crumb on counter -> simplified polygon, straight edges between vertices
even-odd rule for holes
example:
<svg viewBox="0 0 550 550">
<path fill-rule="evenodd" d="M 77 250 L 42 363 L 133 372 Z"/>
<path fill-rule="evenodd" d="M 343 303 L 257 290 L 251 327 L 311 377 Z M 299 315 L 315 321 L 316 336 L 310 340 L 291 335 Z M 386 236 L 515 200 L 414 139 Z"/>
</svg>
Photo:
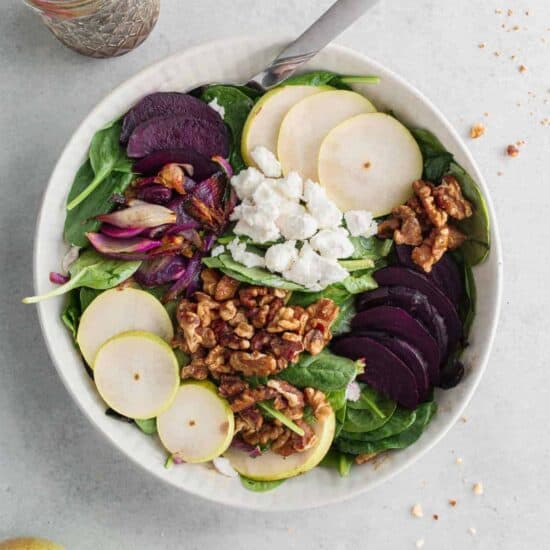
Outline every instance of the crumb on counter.
<svg viewBox="0 0 550 550">
<path fill-rule="evenodd" d="M 524 73 L 527 72 L 528 69 L 527 68 L 524 64 L 521 64 L 518 68 L 518 69 L 520 73 Z"/>
<path fill-rule="evenodd" d="M 503 172 L 501 171 L 497 171 L 496 175 L 498 176 L 502 176 L 503 174 Z"/>
<path fill-rule="evenodd" d="M 506 150 L 506 154 L 511 157 L 517 157 L 519 154 L 519 149 L 516 145 L 512 144 L 511 144 L 507 146 Z"/>
<path fill-rule="evenodd" d="M 469 533 L 473 536 L 475 536 L 477 532 L 476 528 L 474 527 L 470 527 L 468 530 Z"/>
<path fill-rule="evenodd" d="M 484 492 L 482 483 L 478 482 L 479 483 L 475 483 L 472 488 L 473 493 L 478 496 L 482 495 L 483 493 Z"/>
<path fill-rule="evenodd" d="M 478 48 L 482 49 L 486 47 L 486 43 L 484 42 L 482 42 L 478 44 Z"/>
<path fill-rule="evenodd" d="M 497 50 L 495 52 L 494 50 L 494 54 L 497 58 L 498 57 L 501 55 L 501 52 Z"/>
<path fill-rule="evenodd" d="M 452 507 L 456 507 L 457 503 L 457 500 L 455 499 L 449 499 L 449 505 Z"/>
<path fill-rule="evenodd" d="M 507 16 L 512 16 L 513 14 L 513 13 L 512 9 L 508 9 L 507 12 Z"/>
<path fill-rule="evenodd" d="M 423 548 L 424 544 L 425 544 L 425 540 L 423 539 L 418 539 L 416 542 L 416 548 L 418 549 Z"/>
<path fill-rule="evenodd" d="M 439 519 L 439 515 L 437 514 L 433 514 L 433 516 L 432 516 L 435 521 L 438 521 Z"/>
<path fill-rule="evenodd" d="M 466 423 L 468 419 L 467 418 L 466 416 L 461 416 L 460 420 L 462 423 Z"/>
<path fill-rule="evenodd" d="M 476 123 L 471 127 L 470 132 L 470 137 L 473 139 L 477 139 L 481 137 L 485 134 L 486 129 L 484 125 L 480 123 Z"/>
<path fill-rule="evenodd" d="M 459 465 L 463 464 L 463 459 L 461 457 L 457 457 L 456 460 L 456 464 Z"/>
<path fill-rule="evenodd" d="M 411 515 L 417 518 L 419 518 L 423 517 L 423 510 L 420 504 L 416 503 L 418 504 L 413 505 L 411 509 Z"/>
</svg>

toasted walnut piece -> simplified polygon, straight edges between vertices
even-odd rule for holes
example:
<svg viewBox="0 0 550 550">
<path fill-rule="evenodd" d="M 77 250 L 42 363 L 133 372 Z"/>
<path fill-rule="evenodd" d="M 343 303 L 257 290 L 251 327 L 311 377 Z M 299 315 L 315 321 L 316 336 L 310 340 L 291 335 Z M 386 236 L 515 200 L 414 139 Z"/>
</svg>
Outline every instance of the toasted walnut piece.
<svg viewBox="0 0 550 550">
<path fill-rule="evenodd" d="M 312 427 L 303 420 L 299 419 L 295 421 L 298 426 L 303 429 L 305 435 L 301 436 L 293 432 L 290 433 L 290 437 L 280 446 L 278 441 L 276 444 L 272 444 L 271 448 L 274 452 L 283 456 L 288 456 L 297 452 L 303 452 L 312 447 L 317 443 L 318 439 L 313 430 Z"/>
<path fill-rule="evenodd" d="M 202 340 L 197 331 L 201 324 L 199 317 L 197 314 L 190 311 L 186 311 L 181 314 L 181 317 L 179 323 L 182 330 L 187 347 L 190 353 L 194 353 L 198 350 Z"/>
<path fill-rule="evenodd" d="M 311 329 L 305 334 L 303 342 L 306 350 L 312 355 L 317 355 L 322 351 L 325 346 L 325 340 L 321 331 L 317 329 Z"/>
<path fill-rule="evenodd" d="M 332 411 L 332 408 L 330 404 L 327 400 L 325 395 L 322 391 L 312 388 L 305 388 L 304 391 L 305 399 L 306 403 L 310 405 L 313 411 L 314 415 L 317 420 L 321 420 L 329 416 Z"/>
<path fill-rule="evenodd" d="M 268 294 L 268 290 L 267 287 L 250 286 L 250 287 L 241 288 L 239 291 L 239 297 L 240 301 L 244 306 L 252 308 L 257 306 L 258 299 Z"/>
<path fill-rule="evenodd" d="M 242 373 L 246 376 L 266 376 L 274 373 L 277 369 L 275 357 L 255 351 L 250 353 L 246 352 L 237 352 L 232 354 L 230 358 L 230 365 L 236 370 Z"/>
<path fill-rule="evenodd" d="M 437 206 L 445 211 L 451 217 L 460 220 L 470 217 L 473 212 L 471 203 L 463 197 L 461 189 L 459 184 L 455 177 L 451 176 L 444 176 L 440 185 L 433 189 L 433 193 Z"/>
<path fill-rule="evenodd" d="M 237 312 L 237 308 L 234 300 L 228 300 L 220 305 L 219 311 L 219 315 L 222 320 L 228 321 L 234 318 Z"/>
<path fill-rule="evenodd" d="M 238 413 L 235 419 L 235 432 L 237 433 L 242 430 L 249 432 L 255 432 L 260 430 L 264 423 L 264 418 L 260 411 L 259 411 L 257 407 L 251 407 Z"/>
<path fill-rule="evenodd" d="M 418 180 L 412 183 L 413 190 L 419 199 L 430 222 L 437 227 L 443 227 L 447 222 L 448 216 L 446 212 L 441 210 L 437 207 L 432 193 L 434 187 L 428 182 L 422 180 Z"/>
<path fill-rule="evenodd" d="M 276 312 L 272 320 L 267 327 L 267 331 L 270 333 L 276 333 L 288 331 L 294 331 L 300 329 L 300 320 L 294 318 L 294 311 L 292 307 L 280 307 Z"/>
<path fill-rule="evenodd" d="M 466 235 L 455 227 L 450 225 L 448 227 L 449 232 L 448 237 L 448 250 L 454 250 L 462 245 L 466 239 Z"/>
<path fill-rule="evenodd" d="M 273 288 L 272 291 L 273 295 L 277 298 L 279 298 L 285 300 L 290 296 L 291 292 L 285 289 Z"/>
<path fill-rule="evenodd" d="M 222 275 L 217 271 L 208 267 L 207 269 L 202 270 L 200 276 L 203 283 L 203 290 L 212 296 L 215 294 L 216 286 Z"/>
<path fill-rule="evenodd" d="M 396 206 L 392 211 L 392 215 L 400 221 L 399 227 L 394 231 L 393 238 L 396 244 L 401 244 L 416 245 L 420 243 L 422 239 L 422 233 L 420 224 L 413 210 L 409 207 L 405 205 Z"/>
<path fill-rule="evenodd" d="M 238 376 L 234 375 L 221 375 L 220 378 L 220 384 L 218 390 L 220 395 L 227 398 L 235 397 L 237 395 L 243 392 L 249 388 L 249 384 Z"/>
<path fill-rule="evenodd" d="M 378 237 L 385 239 L 392 239 L 396 230 L 398 230 L 401 224 L 399 219 L 391 217 L 378 224 L 377 233 Z"/>
<path fill-rule="evenodd" d="M 373 460 L 377 455 L 377 451 L 372 453 L 356 455 L 355 460 L 356 464 L 360 465 Z"/>
<path fill-rule="evenodd" d="M 208 294 L 201 292 L 197 292 L 193 295 L 197 302 L 197 314 L 201 321 L 201 326 L 205 327 L 209 326 L 213 319 L 217 317 L 217 312 L 215 311 L 219 308 L 219 304 L 211 298 Z"/>
<path fill-rule="evenodd" d="M 217 342 L 216 337 L 214 331 L 210 328 L 206 327 L 200 327 L 195 330 L 199 336 L 201 340 L 201 345 L 204 347 L 209 349 L 215 347 Z"/>
<path fill-rule="evenodd" d="M 264 422 L 259 430 L 249 431 L 243 431 L 241 435 L 242 439 L 247 443 L 251 445 L 266 445 L 267 443 L 276 441 L 282 436 L 286 429 L 273 423 Z M 273 443 L 271 447 L 273 449 Z"/>
<path fill-rule="evenodd" d="M 276 297 L 272 294 L 267 294 L 259 299 L 258 304 L 261 306 L 265 305 L 269 305 L 275 298 Z"/>
<path fill-rule="evenodd" d="M 196 313 L 197 309 L 197 304 L 187 299 L 182 299 L 178 304 L 176 311 L 176 317 L 179 324 L 185 318 L 185 314 L 188 312 Z"/>
<path fill-rule="evenodd" d="M 326 298 L 322 298 L 307 307 L 306 310 L 310 318 L 307 328 L 314 327 L 319 320 L 324 322 L 330 326 L 338 316 L 339 312 L 339 307 L 333 300 Z"/>
<path fill-rule="evenodd" d="M 511 157 L 516 157 L 519 155 L 520 151 L 518 147 L 512 144 L 511 144 L 507 146 L 506 150 L 506 154 Z"/>
<path fill-rule="evenodd" d="M 288 406 L 292 408 L 301 407 L 303 408 L 304 404 L 304 397 L 303 392 L 293 386 L 289 383 L 283 380 L 278 380 L 274 379 L 267 382 L 267 386 L 274 389 L 279 393 L 286 399 Z"/>
<path fill-rule="evenodd" d="M 228 300 L 234 298 L 240 285 L 239 281 L 236 280 L 224 275 L 219 281 L 216 286 L 214 296 L 215 300 L 219 301 L 223 301 Z"/>
<path fill-rule="evenodd" d="M 272 399 L 277 396 L 277 392 L 274 390 L 265 386 L 260 386 L 253 389 L 251 388 L 247 389 L 235 397 L 231 403 L 231 407 L 234 412 L 239 412 L 248 408 L 254 405 L 258 402 Z"/>
<path fill-rule="evenodd" d="M 485 127 L 482 123 L 476 123 L 471 127 L 470 132 L 470 136 L 472 139 L 476 139 L 482 137 L 485 133 L 486 128 Z"/>
<path fill-rule="evenodd" d="M 263 306 L 257 307 L 250 309 L 249 318 L 255 328 L 263 328 L 267 323 L 269 312 L 269 305 L 265 305 Z"/>
<path fill-rule="evenodd" d="M 263 351 L 265 347 L 269 344 L 273 337 L 267 333 L 267 332 L 263 330 L 259 330 L 251 339 L 251 349 L 257 351 Z"/>
<path fill-rule="evenodd" d="M 412 260 L 426 272 L 430 272 L 433 266 L 442 256 L 448 248 L 449 228 L 447 226 L 440 228 L 433 228 L 428 238 L 426 238 L 420 246 L 413 249 L 411 256 Z"/>
<path fill-rule="evenodd" d="M 221 345 L 217 345 L 211 349 L 208 353 L 205 359 L 205 362 L 207 366 L 214 369 L 226 363 L 225 354 L 225 350 Z"/>
<path fill-rule="evenodd" d="M 209 371 L 204 359 L 200 357 L 192 358 L 192 361 L 181 369 L 180 375 L 182 379 L 188 379 L 205 380 L 208 376 Z"/>
<path fill-rule="evenodd" d="M 281 338 L 277 335 L 270 336 L 269 349 L 277 359 L 281 358 L 288 362 L 295 362 L 300 354 L 304 350 L 304 346 L 299 335 L 296 335 L 292 333 L 285 332 Z M 295 336 L 299 339 L 289 339 L 289 335 Z M 279 367 L 278 370 L 282 370 Z"/>
<path fill-rule="evenodd" d="M 229 319 L 228 323 L 231 327 L 235 327 L 241 323 L 247 323 L 248 319 L 243 309 L 239 308 L 234 316 L 230 319 Z"/>
<path fill-rule="evenodd" d="M 271 450 L 276 453 L 282 448 L 286 446 L 289 441 L 291 437 L 291 431 L 287 428 L 283 428 L 278 437 L 272 442 L 271 446 Z"/>
<path fill-rule="evenodd" d="M 245 322 L 240 322 L 234 329 L 235 334 L 242 338 L 249 339 L 253 338 L 254 332 L 254 327 L 251 325 Z"/>
</svg>

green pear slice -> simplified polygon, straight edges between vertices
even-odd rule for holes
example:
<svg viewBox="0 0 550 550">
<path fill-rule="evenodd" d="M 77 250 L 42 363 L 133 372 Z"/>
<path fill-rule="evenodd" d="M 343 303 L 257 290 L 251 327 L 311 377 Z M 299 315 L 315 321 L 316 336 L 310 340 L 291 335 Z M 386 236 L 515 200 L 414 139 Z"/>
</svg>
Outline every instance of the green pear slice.
<svg viewBox="0 0 550 550">
<path fill-rule="evenodd" d="M 31 537 L 25 537 L 23 538 L 19 538 L 7 540 L 3 542 L 0 542 L 0 550 L 63 550 L 65 549 L 61 546 L 48 540 Z"/>
<path fill-rule="evenodd" d="M 319 441 L 315 446 L 302 453 L 297 453 L 284 457 L 273 452 L 268 451 L 255 458 L 251 457 L 244 451 L 232 447 L 223 455 L 228 459 L 235 470 L 244 476 L 254 480 L 263 481 L 272 481 L 284 479 L 304 473 L 318 465 L 329 450 L 333 440 L 335 431 L 335 417 L 333 411 L 329 416 L 316 422 L 313 427 Z"/>
<path fill-rule="evenodd" d="M 250 112 L 243 128 L 241 144 L 241 154 L 248 166 L 256 166 L 251 156 L 251 151 L 258 146 L 266 147 L 270 152 L 277 153 L 277 139 L 282 120 L 290 108 L 306 97 L 332 88 L 328 86 L 289 85 L 276 88 L 263 95 Z"/>
<path fill-rule="evenodd" d="M 343 90 L 326 91 L 304 98 L 291 108 L 285 116 L 281 124 L 277 144 L 277 154 L 285 176 L 292 171 L 298 172 L 303 178 L 318 182 L 318 157 L 321 143 L 330 130 L 345 120 L 358 114 L 376 112 L 374 106 L 363 96 L 355 92 Z"/>
<path fill-rule="evenodd" d="M 407 128 L 392 116 L 382 113 L 361 114 L 345 121 L 330 131 L 322 143 L 319 154 L 319 182 L 326 190 L 329 197 L 343 210 L 369 210 L 375 217 L 388 214 L 392 208 L 405 202 L 411 194 L 411 183 L 421 177 L 423 168 L 422 154 L 414 138 Z"/>
<path fill-rule="evenodd" d="M 160 440 L 166 449 L 188 463 L 197 463 L 210 461 L 224 453 L 231 443 L 234 433 L 234 415 L 227 401 L 219 396 L 215 385 L 207 381 L 192 381 L 183 383 L 170 407 L 157 417 L 157 429 Z"/>
<path fill-rule="evenodd" d="M 84 359 L 92 367 L 98 348 L 114 335 L 133 330 L 140 330 L 156 334 L 165 341 L 171 341 L 173 337 L 173 327 L 172 322 L 163 305 L 152 295 L 142 290 L 132 288 L 118 289 L 114 288 L 106 291 L 97 296 L 85 310 L 81 318 L 77 334 L 77 341 Z"/>
<path fill-rule="evenodd" d="M 180 381 L 178 363 L 172 348 L 162 339 L 155 334 L 142 331 L 129 331 L 113 337 L 100 347 L 94 360 L 94 380 L 99 393 L 107 405 L 122 415 L 134 419 L 150 419 L 162 413 L 172 402 L 178 390 Z"/>
</svg>

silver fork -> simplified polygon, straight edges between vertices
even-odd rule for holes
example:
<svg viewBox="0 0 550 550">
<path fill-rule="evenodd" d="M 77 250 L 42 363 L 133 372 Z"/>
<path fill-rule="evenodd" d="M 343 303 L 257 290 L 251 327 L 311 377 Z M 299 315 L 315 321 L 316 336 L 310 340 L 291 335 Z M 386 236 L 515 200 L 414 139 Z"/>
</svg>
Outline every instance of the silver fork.
<svg viewBox="0 0 550 550">
<path fill-rule="evenodd" d="M 288 45 L 274 60 L 270 65 L 251 79 L 247 84 L 267 90 L 279 84 L 291 76 L 298 68 L 316 55 L 320 50 L 334 39 L 355 21 L 369 8 L 376 4 L 378 0 L 338 0 L 293 42 Z"/>
</svg>

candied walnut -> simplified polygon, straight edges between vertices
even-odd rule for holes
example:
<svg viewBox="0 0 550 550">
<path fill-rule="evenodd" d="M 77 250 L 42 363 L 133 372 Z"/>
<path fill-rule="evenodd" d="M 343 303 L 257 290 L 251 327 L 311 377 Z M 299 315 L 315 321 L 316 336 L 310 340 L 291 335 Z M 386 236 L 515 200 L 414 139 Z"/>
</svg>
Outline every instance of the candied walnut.
<svg viewBox="0 0 550 550">
<path fill-rule="evenodd" d="M 197 331 L 201 324 L 199 316 L 191 311 L 184 311 L 181 315 L 179 321 L 187 347 L 190 353 L 194 353 L 198 350 L 202 340 Z"/>
<path fill-rule="evenodd" d="M 213 319 L 217 317 L 217 312 L 215 311 L 219 308 L 219 304 L 211 298 L 208 294 L 201 292 L 195 292 L 194 297 L 197 301 L 197 314 L 201 321 L 201 326 L 205 327 L 209 326 Z"/>
<path fill-rule="evenodd" d="M 429 183 L 422 180 L 416 180 L 412 185 L 414 191 L 421 203 L 427 217 L 432 224 L 436 227 L 442 227 L 447 223 L 448 217 L 447 213 L 437 207 L 433 193 L 434 186 Z M 399 244 L 416 244 L 414 243 L 396 243 Z"/>
<path fill-rule="evenodd" d="M 235 334 L 241 338 L 250 339 L 253 337 L 254 333 L 254 327 L 251 325 L 245 322 L 240 322 L 234 329 Z"/>
<path fill-rule="evenodd" d="M 251 342 L 251 348 L 256 351 L 261 351 L 269 344 L 273 337 L 266 332 L 262 330 L 260 330 L 252 337 Z"/>
<path fill-rule="evenodd" d="M 269 348 L 276 358 L 282 358 L 287 361 L 294 362 L 304 349 L 304 346 L 299 335 L 287 332 L 285 332 L 282 337 L 276 336 L 271 337 L 269 344 Z"/>
<path fill-rule="evenodd" d="M 242 432 L 241 437 L 247 443 L 254 446 L 257 445 L 265 445 L 272 441 L 276 441 L 285 432 L 285 428 L 278 426 L 273 423 L 267 423 L 265 421 L 259 430 L 249 431 Z"/>
<path fill-rule="evenodd" d="M 305 329 L 309 332 L 313 329 L 320 331 L 325 342 L 325 344 L 331 339 L 332 335 L 330 331 L 330 327 L 339 314 L 339 308 L 333 300 L 323 298 L 307 307 L 306 311 L 309 316 Z M 314 336 L 312 335 L 310 339 Z"/>
<path fill-rule="evenodd" d="M 217 343 L 215 334 L 212 329 L 207 327 L 202 326 L 198 328 L 197 327 L 196 332 L 199 336 L 201 340 L 201 345 L 206 348 L 213 348 Z"/>
<path fill-rule="evenodd" d="M 236 313 L 228 322 L 230 326 L 234 327 L 241 323 L 247 323 L 248 319 L 244 311 L 240 308 L 239 308 Z"/>
<path fill-rule="evenodd" d="M 230 365 L 236 370 L 242 373 L 246 376 L 266 376 L 275 373 L 277 369 L 275 357 L 256 351 L 250 353 L 246 352 L 237 352 L 232 354 L 230 358 Z"/>
<path fill-rule="evenodd" d="M 235 434 L 242 430 L 250 432 L 259 431 L 264 423 L 264 418 L 260 411 L 255 407 L 251 407 L 238 413 L 235 419 Z"/>
<path fill-rule="evenodd" d="M 377 233 L 378 237 L 385 239 L 392 239 L 396 230 L 398 230 L 401 224 L 398 218 L 391 217 L 383 221 L 378 224 Z"/>
<path fill-rule="evenodd" d="M 372 452 L 374 453 L 361 454 L 356 456 L 355 459 L 356 464 L 360 465 L 373 460 L 377 455 L 378 453 L 376 452 Z"/>
<path fill-rule="evenodd" d="M 243 392 L 249 388 L 249 384 L 238 376 L 234 375 L 222 375 L 220 378 L 220 384 L 218 390 L 220 395 L 227 398 L 235 397 L 237 395 Z"/>
<path fill-rule="evenodd" d="M 433 228 L 429 236 L 429 237 L 425 239 L 421 245 L 413 249 L 411 256 L 412 260 L 426 272 L 430 272 L 432 270 L 433 264 L 439 260 L 448 248 L 449 227 Z"/>
<path fill-rule="evenodd" d="M 211 349 L 208 353 L 205 359 L 205 362 L 207 366 L 214 369 L 221 366 L 226 363 L 225 354 L 225 350 L 221 345 L 217 345 Z"/>
<path fill-rule="evenodd" d="M 311 329 L 305 334 L 303 343 L 306 350 L 312 355 L 316 355 L 320 353 L 324 348 L 326 343 L 323 334 L 320 330 L 316 329 Z"/>
<path fill-rule="evenodd" d="M 393 238 L 396 244 L 404 244 L 415 245 L 420 244 L 422 237 L 422 233 L 420 224 L 413 210 L 409 207 L 405 205 L 396 206 L 392 211 L 392 215 L 397 218 L 400 222 L 399 228 L 395 229 L 393 236 Z"/>
<path fill-rule="evenodd" d="M 234 300 L 228 300 L 220 305 L 219 311 L 219 315 L 221 319 L 225 321 L 229 321 L 234 318 L 237 312 L 237 307 Z"/>
<path fill-rule="evenodd" d="M 453 226 L 449 225 L 448 228 L 449 232 L 448 237 L 448 249 L 453 250 L 461 246 L 466 239 L 466 235 L 459 230 Z"/>
<path fill-rule="evenodd" d="M 199 357 L 195 357 L 188 365 L 184 366 L 181 370 L 180 375 L 182 379 L 188 379 L 205 380 L 208 376 L 209 372 L 208 367 L 205 362 L 204 358 Z"/>
<path fill-rule="evenodd" d="M 311 406 L 314 415 L 316 419 L 321 420 L 329 416 L 332 410 L 332 408 L 330 404 L 327 400 L 325 395 L 322 391 L 311 388 L 304 388 L 305 401 Z"/>
<path fill-rule="evenodd" d="M 507 146 L 506 150 L 506 154 L 511 157 L 516 157 L 518 156 L 520 152 L 519 148 L 515 145 L 513 144 L 511 144 Z"/>
<path fill-rule="evenodd" d="M 277 298 L 285 300 L 290 296 L 291 292 L 285 289 L 273 288 L 272 291 L 273 295 Z"/>
<path fill-rule="evenodd" d="M 249 286 L 251 287 L 241 288 L 239 291 L 239 297 L 240 301 L 244 306 L 252 308 L 257 306 L 258 299 L 268 294 L 269 291 L 267 287 Z"/>
<path fill-rule="evenodd" d="M 274 389 L 263 386 L 252 389 L 247 389 L 235 397 L 231 403 L 231 407 L 234 412 L 239 412 L 253 406 L 258 402 L 272 399 L 276 397 L 277 393 Z"/>
<path fill-rule="evenodd" d="M 265 305 L 259 307 L 251 308 L 249 317 L 252 323 L 255 328 L 263 328 L 267 323 L 269 312 L 269 305 Z"/>
<path fill-rule="evenodd" d="M 294 309 L 291 307 L 280 307 L 276 312 L 273 318 L 266 329 L 270 333 L 275 333 L 287 331 L 294 331 L 300 328 L 300 321 L 294 317 Z"/>
<path fill-rule="evenodd" d="M 463 197 L 461 189 L 459 184 L 455 177 L 451 176 L 444 176 L 440 185 L 433 189 L 433 193 L 437 206 L 443 210 L 451 217 L 460 220 L 470 217 L 473 212 L 471 203 Z"/>
<path fill-rule="evenodd" d="M 216 286 L 214 296 L 215 300 L 219 301 L 223 301 L 228 300 L 234 298 L 240 285 L 239 281 L 236 280 L 224 275 L 219 281 Z"/>
<path fill-rule="evenodd" d="M 283 380 L 276 380 L 275 379 L 267 381 L 267 386 L 274 389 L 284 397 L 287 401 L 288 407 L 292 408 L 301 407 L 303 408 L 304 404 L 304 396 L 302 392 L 293 386 L 289 383 Z"/>
<path fill-rule="evenodd" d="M 282 446 L 276 445 L 275 449 L 272 443 L 271 449 L 278 454 L 284 456 L 288 456 L 297 452 L 303 452 L 312 447 L 317 443 L 318 439 L 310 425 L 303 420 L 299 419 L 294 422 L 304 431 L 303 437 L 293 432 L 291 432 L 290 436 Z"/>
<path fill-rule="evenodd" d="M 218 282 L 221 278 L 221 274 L 217 271 L 208 267 L 207 269 L 202 270 L 200 276 L 203 283 L 203 291 L 213 296 L 215 294 L 216 288 Z"/>
<path fill-rule="evenodd" d="M 287 428 L 283 428 L 285 429 L 281 429 L 281 432 L 279 436 L 273 440 L 270 449 L 277 454 L 279 450 L 283 448 L 288 444 L 291 437 L 292 432 Z"/>
<path fill-rule="evenodd" d="M 269 309 L 266 319 L 266 323 L 271 324 L 276 315 L 279 311 L 284 305 L 283 299 L 278 298 L 274 298 L 269 305 L 262 307 L 268 307 Z"/>
</svg>

